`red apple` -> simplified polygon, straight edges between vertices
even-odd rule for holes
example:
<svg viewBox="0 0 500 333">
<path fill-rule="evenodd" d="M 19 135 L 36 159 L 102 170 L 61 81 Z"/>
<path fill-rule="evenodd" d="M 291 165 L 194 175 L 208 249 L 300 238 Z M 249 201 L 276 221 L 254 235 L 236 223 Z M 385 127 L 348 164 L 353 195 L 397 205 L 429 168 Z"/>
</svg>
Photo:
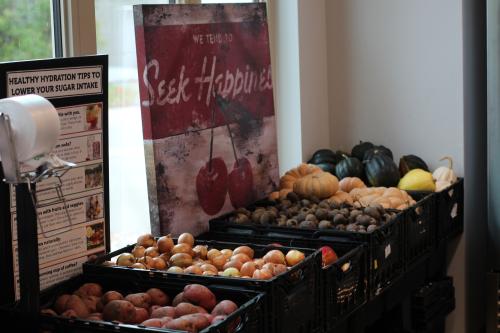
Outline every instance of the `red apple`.
<svg viewBox="0 0 500 333">
<path fill-rule="evenodd" d="M 202 167 L 198 173 L 196 180 L 196 186 L 197 194 L 200 205 L 205 213 L 209 215 L 216 215 L 222 208 L 226 198 L 228 178 L 227 169 L 224 161 L 219 157 L 211 159 L 211 170 L 209 161 Z"/>
<path fill-rule="evenodd" d="M 250 163 L 245 157 L 237 159 L 239 160 L 233 165 L 233 170 L 229 173 L 228 188 L 229 196 L 232 204 L 234 208 L 245 207 L 249 205 L 254 202 L 253 182 L 252 167 Z"/>
<path fill-rule="evenodd" d="M 323 267 L 325 267 L 333 263 L 338 259 L 337 255 L 333 249 L 331 247 L 327 246 L 323 246 L 322 248 L 321 246 L 322 258 L 322 263 Z"/>
</svg>

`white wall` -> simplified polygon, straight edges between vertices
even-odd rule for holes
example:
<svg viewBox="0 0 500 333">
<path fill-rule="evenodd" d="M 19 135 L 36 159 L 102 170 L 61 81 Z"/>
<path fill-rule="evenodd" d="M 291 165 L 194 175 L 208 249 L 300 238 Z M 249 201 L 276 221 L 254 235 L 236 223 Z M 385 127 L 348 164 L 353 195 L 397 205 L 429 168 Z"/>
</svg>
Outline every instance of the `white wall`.
<svg viewBox="0 0 500 333">
<path fill-rule="evenodd" d="M 463 82 L 462 1 L 458 0 L 327 0 L 326 5 L 328 70 L 331 146 L 336 149 L 349 149 L 360 140 L 368 140 L 391 147 L 397 159 L 404 154 L 415 154 L 421 156 L 433 168 L 437 166 L 437 160 L 444 155 L 454 156 L 456 171 L 463 176 L 464 147 L 463 126 Z M 449 269 L 455 279 L 457 308 L 448 319 L 447 332 L 465 332 L 465 304 L 464 241 L 458 245 Z"/>
</svg>

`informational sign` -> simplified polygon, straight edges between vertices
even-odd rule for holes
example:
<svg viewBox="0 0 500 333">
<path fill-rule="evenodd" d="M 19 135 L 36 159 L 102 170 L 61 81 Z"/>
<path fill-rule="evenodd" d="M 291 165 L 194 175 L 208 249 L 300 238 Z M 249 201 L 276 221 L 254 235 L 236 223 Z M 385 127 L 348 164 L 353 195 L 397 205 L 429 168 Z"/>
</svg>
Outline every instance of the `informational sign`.
<svg viewBox="0 0 500 333">
<path fill-rule="evenodd" d="M 152 229 L 155 234 L 191 232 L 197 235 L 208 228 L 208 220 L 216 215 L 244 206 L 264 197 L 275 188 L 279 177 L 278 170 L 276 128 L 267 20 L 265 4 L 251 4 L 209 5 L 146 5 L 134 6 L 138 68 Z"/>
<path fill-rule="evenodd" d="M 107 138 L 107 56 L 91 56 L 85 57 L 6 63 L 0 63 L 0 98 L 32 94 L 40 95 L 48 99 L 58 110 L 61 131 L 54 152 L 59 158 L 77 164 L 74 168 L 65 173 L 61 178 L 51 177 L 36 184 L 40 281 L 42 289 L 81 273 L 83 263 L 91 256 L 109 250 L 109 218 Z M 13 286 L 0 292 L 2 303 L 19 297 L 18 245 L 24 240 L 17 237 L 17 220 L 15 187 L 1 183 L 0 188 L 0 216 L 3 222 L 0 231 L 4 236 L 0 239 L 2 255 L 5 261 L 0 269 L 2 276 L 12 280 L 3 286 Z M 61 189 L 64 198 L 62 201 L 55 190 L 58 185 Z"/>
</svg>

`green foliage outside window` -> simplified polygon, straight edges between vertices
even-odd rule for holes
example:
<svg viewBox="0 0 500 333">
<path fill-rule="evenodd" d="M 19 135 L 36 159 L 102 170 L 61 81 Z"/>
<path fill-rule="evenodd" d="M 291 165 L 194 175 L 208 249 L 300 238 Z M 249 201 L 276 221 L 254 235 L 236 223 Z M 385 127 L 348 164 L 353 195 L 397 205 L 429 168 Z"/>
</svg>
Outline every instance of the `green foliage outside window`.
<svg viewBox="0 0 500 333">
<path fill-rule="evenodd" d="M 47 58 L 52 57 L 51 4 L 51 0 L 0 0 L 0 61 L 8 61 L 32 59 Z"/>
</svg>

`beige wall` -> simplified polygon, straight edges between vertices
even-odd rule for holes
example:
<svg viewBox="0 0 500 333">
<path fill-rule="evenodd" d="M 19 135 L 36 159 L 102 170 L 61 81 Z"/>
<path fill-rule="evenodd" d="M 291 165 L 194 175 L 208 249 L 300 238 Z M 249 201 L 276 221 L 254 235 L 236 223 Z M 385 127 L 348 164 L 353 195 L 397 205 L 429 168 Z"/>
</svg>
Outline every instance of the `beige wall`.
<svg viewBox="0 0 500 333">
<path fill-rule="evenodd" d="M 453 155 L 458 173 L 463 176 L 464 155 L 463 113 L 462 1 L 457 0 L 376 0 L 330 0 L 326 2 L 328 62 L 328 92 L 330 115 L 330 138 L 332 147 L 348 149 L 359 140 L 368 140 L 391 147 L 397 159 L 403 154 L 416 154 L 427 160 L 432 168 L 437 166 L 437 160 L 444 155 Z M 448 270 L 455 278 L 457 308 L 448 319 L 447 332 L 465 332 L 465 301 L 464 242 L 460 241 L 457 248 L 451 245 L 450 249 L 453 259 Z"/>
</svg>

